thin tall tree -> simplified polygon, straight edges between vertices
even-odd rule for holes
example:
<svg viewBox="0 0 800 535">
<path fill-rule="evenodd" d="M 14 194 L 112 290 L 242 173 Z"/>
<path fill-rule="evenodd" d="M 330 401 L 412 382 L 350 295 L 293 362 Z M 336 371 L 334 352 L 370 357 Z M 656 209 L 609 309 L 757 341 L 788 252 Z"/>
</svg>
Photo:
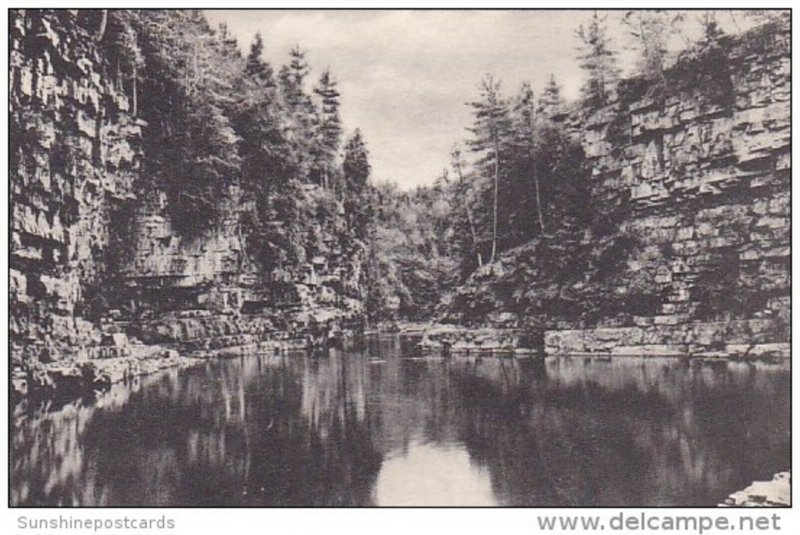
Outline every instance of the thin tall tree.
<svg viewBox="0 0 800 535">
<path fill-rule="evenodd" d="M 578 59 L 581 67 L 587 72 L 587 78 L 582 88 L 582 93 L 585 100 L 592 105 L 601 106 L 607 102 L 608 94 L 613 84 L 618 80 L 619 72 L 617 65 L 617 53 L 612 49 L 605 22 L 607 17 L 600 17 L 596 10 L 589 25 L 579 27 L 576 33 L 581 42 Z"/>
<path fill-rule="evenodd" d="M 492 165 L 492 239 L 489 263 L 494 263 L 497 253 L 498 223 L 498 197 L 502 160 L 502 149 L 506 143 L 511 129 L 508 105 L 500 94 L 501 83 L 491 75 L 487 75 L 481 82 L 481 100 L 470 103 L 473 109 L 474 121 L 473 126 L 469 129 L 475 137 L 470 141 L 471 150 L 484 154 L 483 163 Z"/>
</svg>

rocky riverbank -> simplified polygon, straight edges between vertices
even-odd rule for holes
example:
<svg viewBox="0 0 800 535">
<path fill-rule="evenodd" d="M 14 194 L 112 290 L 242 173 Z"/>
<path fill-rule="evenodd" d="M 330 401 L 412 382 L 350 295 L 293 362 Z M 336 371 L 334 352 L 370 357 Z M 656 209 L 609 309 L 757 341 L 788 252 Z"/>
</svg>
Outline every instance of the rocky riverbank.
<svg viewBox="0 0 800 535">
<path fill-rule="evenodd" d="M 186 367 L 199 363 L 201 359 L 182 355 L 175 350 L 156 345 L 147 345 L 136 343 L 123 346 L 101 346 L 66 359 L 46 363 L 36 362 L 24 368 L 18 367 L 13 369 L 11 381 L 13 396 L 17 400 L 27 395 L 74 397 L 86 392 L 105 390 L 113 384 L 133 379 L 138 376 L 151 374 L 164 369 L 176 367 Z"/>
<path fill-rule="evenodd" d="M 775 474 L 772 480 L 768 481 L 756 481 L 746 488 L 730 495 L 724 502 L 719 505 L 723 507 L 791 507 L 791 471 L 780 472 Z"/>
<path fill-rule="evenodd" d="M 75 396 L 87 391 L 106 390 L 110 385 L 169 368 L 191 366 L 212 358 L 226 358 L 265 353 L 286 353 L 294 351 L 307 351 L 318 352 L 345 344 L 355 336 L 356 330 L 339 316 L 322 322 L 316 317 L 307 321 L 278 322 L 273 318 L 262 315 L 250 316 L 215 314 L 203 309 L 164 314 L 156 318 L 134 322 L 105 322 L 102 327 L 106 331 L 95 344 L 59 355 L 58 359 L 37 360 L 12 366 L 12 386 L 15 399 L 31 394 L 49 396 Z"/>
<path fill-rule="evenodd" d="M 521 327 L 474 327 L 446 324 L 413 325 L 409 328 L 399 325 L 397 331 L 402 334 L 420 336 L 417 347 L 423 352 L 443 352 L 453 354 L 476 354 L 566 356 L 665 356 L 744 360 L 778 361 L 790 358 L 790 343 L 777 341 L 788 338 L 784 324 L 768 320 L 750 320 L 722 322 L 696 322 L 679 325 L 656 325 L 648 324 L 640 326 L 578 330 L 545 330 L 540 339 Z"/>
<path fill-rule="evenodd" d="M 522 355 L 527 356 L 535 353 L 522 330 L 513 328 L 471 327 L 456 325 L 435 324 L 431 325 L 419 332 L 421 338 L 417 345 L 418 349 L 423 353 L 438 352 L 449 354 L 473 354 Z"/>
</svg>

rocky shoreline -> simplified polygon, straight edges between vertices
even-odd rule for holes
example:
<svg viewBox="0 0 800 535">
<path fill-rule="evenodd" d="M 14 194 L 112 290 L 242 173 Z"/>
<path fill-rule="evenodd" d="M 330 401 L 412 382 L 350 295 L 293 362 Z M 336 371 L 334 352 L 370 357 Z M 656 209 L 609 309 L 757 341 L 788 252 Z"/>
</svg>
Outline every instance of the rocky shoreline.
<svg viewBox="0 0 800 535">
<path fill-rule="evenodd" d="M 417 345 L 418 349 L 424 353 L 439 352 L 445 354 L 453 354 L 510 355 L 529 356 L 538 352 L 527 343 L 521 330 L 512 328 L 472 327 L 444 324 L 435 324 L 423 330 L 420 334 L 421 338 Z"/>
<path fill-rule="evenodd" d="M 783 471 L 775 474 L 772 480 L 768 481 L 756 481 L 744 489 L 736 492 L 732 494 L 719 505 L 721 507 L 791 507 L 791 471 Z"/>
<path fill-rule="evenodd" d="M 790 343 L 786 342 L 784 330 L 775 322 L 767 320 L 749 320 L 721 322 L 696 322 L 673 326 L 634 326 L 577 330 L 569 329 L 544 330 L 538 337 L 520 327 L 466 326 L 451 324 L 430 324 L 424 327 L 414 324 L 397 324 L 396 332 L 421 338 L 416 346 L 423 353 L 541 356 L 599 356 L 603 357 L 622 356 L 684 357 L 712 359 L 780 361 L 790 358 Z"/>
<path fill-rule="evenodd" d="M 324 322 L 305 322 L 289 325 L 276 325 L 273 318 L 262 316 L 249 317 L 211 314 L 206 311 L 184 311 L 178 314 L 167 314 L 147 321 L 129 322 L 107 322 L 102 326 L 106 332 L 94 345 L 75 350 L 68 348 L 61 354 L 11 367 L 12 397 L 17 400 L 28 395 L 74 397 L 86 392 L 108 389 L 111 385 L 169 368 L 192 366 L 210 359 L 235 357 L 259 354 L 283 354 L 295 351 L 323 352 L 331 347 L 341 347 L 356 335 L 358 331 L 341 318 Z"/>
<path fill-rule="evenodd" d="M 359 335 L 390 334 L 413 338 L 418 352 L 424 354 L 490 356 L 523 358 L 553 356 L 666 356 L 739 360 L 782 360 L 789 357 L 787 351 L 762 352 L 757 344 L 752 351 L 684 351 L 680 344 L 670 345 L 668 352 L 636 351 L 633 346 L 622 352 L 614 351 L 615 346 L 588 347 L 586 340 L 603 340 L 603 336 L 585 337 L 581 351 L 553 351 L 552 341 L 571 335 L 575 331 L 545 331 L 544 336 L 545 344 L 537 346 L 522 329 L 506 327 L 470 327 L 450 324 L 399 322 L 377 324 L 372 330 L 361 331 L 339 323 L 276 325 L 273 319 L 263 316 L 246 317 L 207 314 L 194 311 L 164 316 L 135 324 L 110 322 L 105 325 L 106 333 L 98 345 L 79 349 L 57 358 L 12 368 L 11 380 L 13 396 L 18 399 L 32 393 L 44 395 L 76 395 L 86 391 L 107 389 L 110 385 L 169 368 L 191 366 L 213 358 L 224 358 L 267 353 L 271 354 L 298 351 L 324 352 L 327 348 L 339 346 Z"/>
<path fill-rule="evenodd" d="M 100 346 L 89 353 L 111 355 L 104 358 L 89 358 L 84 354 L 48 363 L 37 363 L 25 369 L 19 368 L 12 370 L 11 384 L 14 399 L 19 399 L 30 394 L 49 396 L 75 396 L 88 391 L 105 390 L 114 384 L 127 381 L 139 376 L 149 375 L 170 368 L 186 368 L 214 358 L 226 358 L 263 353 L 283 352 L 306 349 L 301 345 L 293 345 L 278 341 L 265 341 L 199 352 L 195 351 L 184 353 L 177 350 L 159 345 L 146 345 L 139 342 L 120 347 Z"/>
</svg>

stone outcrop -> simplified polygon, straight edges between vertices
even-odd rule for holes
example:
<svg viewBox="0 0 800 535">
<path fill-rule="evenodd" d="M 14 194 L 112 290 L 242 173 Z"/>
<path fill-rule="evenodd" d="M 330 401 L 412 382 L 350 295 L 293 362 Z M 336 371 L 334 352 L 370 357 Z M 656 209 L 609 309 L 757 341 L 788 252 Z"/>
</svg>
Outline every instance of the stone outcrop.
<svg viewBox="0 0 800 535">
<path fill-rule="evenodd" d="M 723 507 L 791 507 L 791 471 L 776 473 L 771 481 L 756 481 L 746 488 L 730 495 L 724 502 L 719 505 Z"/>
<path fill-rule="evenodd" d="M 119 303 L 135 311 L 143 310 L 156 313 L 195 309 L 212 310 L 222 314 L 255 314 L 280 310 L 284 316 L 287 311 L 298 317 L 323 321 L 340 315 L 347 321 L 354 321 L 364 312 L 361 292 L 363 250 L 358 242 L 342 244 L 341 235 L 344 231 L 344 215 L 341 203 L 336 203 L 339 210 L 332 225 L 314 227 L 313 246 L 309 246 L 305 261 L 295 271 L 265 273 L 249 258 L 240 222 L 241 216 L 248 208 L 237 188 L 232 187 L 221 211 L 228 214 L 221 223 L 200 235 L 191 238 L 183 237 L 173 229 L 166 211 L 166 197 L 162 194 L 153 202 L 144 204 L 135 216 L 133 224 L 131 261 L 120 270 L 122 282 L 128 302 Z M 313 205 L 321 202 L 328 193 L 313 185 L 305 185 L 297 202 Z"/>
<path fill-rule="evenodd" d="M 526 345 L 524 336 L 519 329 L 487 328 L 473 328 L 451 325 L 435 325 L 425 329 L 417 346 L 422 352 L 443 352 L 451 354 L 465 354 L 484 355 L 488 354 L 507 355 L 511 354 L 524 355 L 531 353 L 531 348 Z"/>
<path fill-rule="evenodd" d="M 108 225 L 133 196 L 133 184 L 139 171 L 141 123 L 130 115 L 128 98 L 114 87 L 102 69 L 102 58 L 75 21 L 76 14 L 67 10 L 29 18 L 22 10 L 10 12 L 10 259 L 10 337 L 13 362 L 54 359 L 75 352 L 77 348 L 101 345 L 102 332 L 91 318 L 100 305 L 101 294 L 115 263 L 109 253 L 114 238 Z"/>
<path fill-rule="evenodd" d="M 659 93 L 635 80 L 623 84 L 617 102 L 584 118 L 580 137 L 592 168 L 596 192 L 608 202 L 626 201 L 631 213 L 620 229 L 650 245 L 642 255 L 629 260 L 633 269 L 648 273 L 656 282 L 661 300 L 659 315 L 649 318 L 633 318 L 629 329 L 550 333 L 548 349 L 554 353 L 592 351 L 646 354 L 677 350 L 687 354 L 704 353 L 737 356 L 767 353 L 788 356 L 790 301 L 790 50 L 788 29 L 766 26 L 723 44 L 725 66 L 712 65 L 714 79 L 703 76 L 703 61 L 684 59 Z M 687 72 L 697 77 L 689 82 L 679 80 Z"/>
<path fill-rule="evenodd" d="M 135 218 L 133 261 L 121 271 L 124 315 L 135 318 L 127 328 L 131 333 L 149 343 L 160 343 L 178 349 L 183 353 L 225 355 L 299 348 L 360 329 L 363 312 L 361 267 L 363 251 L 357 241 L 348 249 L 341 241 L 339 233 L 343 230 L 343 212 L 332 226 L 314 228 L 315 248 L 310 247 L 307 261 L 291 272 L 265 273 L 248 257 L 238 218 L 246 205 L 240 201 L 240 194 L 233 190 L 227 202 L 229 216 L 218 225 L 198 237 L 187 239 L 174 232 L 164 212 L 165 202 L 163 196 L 156 208 L 146 206 Z M 297 202 L 313 203 L 327 193 L 314 186 L 306 186 Z"/>
<path fill-rule="evenodd" d="M 790 358 L 789 325 L 767 319 L 754 319 L 717 322 L 685 322 L 673 325 L 658 323 L 625 327 L 567 330 L 554 330 L 545 332 L 545 350 L 548 355 L 592 355 L 597 354 L 620 355 L 678 356 L 752 358 Z M 655 321 L 671 321 L 670 316 L 656 317 Z"/>
<path fill-rule="evenodd" d="M 651 271 L 664 297 L 661 313 L 681 322 L 702 312 L 701 294 L 710 275 L 725 275 L 725 287 L 763 297 L 748 314 L 788 317 L 790 240 L 790 51 L 788 31 L 767 26 L 726 44 L 725 51 L 727 77 L 722 90 L 700 76 L 694 83 L 682 83 L 677 77 L 683 72 L 680 68 L 655 97 L 647 86 L 637 91 L 635 81 L 624 83 L 617 102 L 591 114 L 582 121 L 581 138 L 593 172 L 593 180 L 599 196 L 609 202 L 626 198 L 631 215 L 620 229 L 658 247 L 660 252 L 632 259 L 638 269 Z M 703 69 L 704 63 L 691 63 L 685 69 Z"/>
</svg>

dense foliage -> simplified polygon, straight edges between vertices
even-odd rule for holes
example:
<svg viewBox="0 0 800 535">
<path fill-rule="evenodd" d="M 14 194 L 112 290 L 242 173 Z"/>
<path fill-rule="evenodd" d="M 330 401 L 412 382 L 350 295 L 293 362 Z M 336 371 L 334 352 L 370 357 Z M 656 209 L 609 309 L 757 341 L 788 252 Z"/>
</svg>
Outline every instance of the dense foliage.
<svg viewBox="0 0 800 535">
<path fill-rule="evenodd" d="M 108 59 L 118 87 L 130 95 L 134 114 L 145 120 L 145 191 L 166 192 L 165 206 L 177 231 L 191 239 L 226 221 L 236 221 L 244 234 L 248 258 L 268 274 L 294 270 L 319 251 L 320 225 L 339 235 L 345 249 L 366 236 L 366 215 L 356 213 L 370 173 L 367 150 L 360 132 L 356 131 L 343 148 L 338 85 L 332 72 L 324 70 L 314 85 L 309 79 L 311 70 L 304 51 L 297 46 L 289 52 L 289 61 L 276 71 L 264 56 L 263 36 L 257 34 L 245 56 L 225 27 L 212 28 L 199 10 L 98 10 L 85 12 L 84 26 L 95 31 L 95 37 Z M 347 207 L 347 228 L 336 227 L 342 201 Z"/>
<path fill-rule="evenodd" d="M 616 233 L 617 214 L 605 212 L 593 202 L 587 167 L 581 146 L 566 126 L 563 101 L 557 84 L 552 80 L 538 102 L 527 83 L 514 98 L 505 98 L 497 81 L 488 76 L 482 83 L 480 99 L 470 104 L 474 118 L 466 155 L 460 148 L 453 149 L 451 169 L 443 173 L 434 186 L 401 193 L 387 186 L 377 189 L 377 207 L 373 246 L 374 270 L 380 275 L 371 287 L 371 308 L 390 316 L 418 317 L 432 314 L 442 293 L 455 293 L 450 308 L 471 317 L 459 316 L 458 320 L 477 320 L 496 309 L 527 316 L 547 306 L 554 310 L 570 308 L 578 296 L 563 291 L 566 286 L 589 287 L 607 277 L 612 256 L 636 245 L 633 241 Z M 482 304 L 470 286 L 482 287 L 491 303 Z M 508 257 L 519 261 L 508 267 Z"/>
<path fill-rule="evenodd" d="M 392 184 L 378 184 L 373 191 L 374 220 L 369 239 L 368 269 L 371 275 L 368 280 L 368 310 L 374 319 L 424 319 L 432 316 L 443 292 L 457 282 L 457 255 L 454 249 L 457 245 L 451 219 L 454 191 L 444 179 L 440 179 L 434 187 L 417 189 L 410 192 L 401 192 Z"/>
</svg>

